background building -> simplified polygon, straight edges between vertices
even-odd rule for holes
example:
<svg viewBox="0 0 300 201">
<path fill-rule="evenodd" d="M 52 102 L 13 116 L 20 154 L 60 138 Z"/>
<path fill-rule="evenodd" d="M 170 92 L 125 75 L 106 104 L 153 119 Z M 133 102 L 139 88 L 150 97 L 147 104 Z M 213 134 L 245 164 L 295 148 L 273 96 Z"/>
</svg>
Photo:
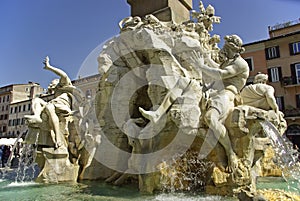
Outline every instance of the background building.
<svg viewBox="0 0 300 201">
<path fill-rule="evenodd" d="M 244 46 L 246 50 L 242 55 L 248 63 L 250 68 L 250 76 L 248 81 L 250 84 L 253 80 L 253 77 L 259 72 L 268 74 L 269 78 L 269 84 L 275 88 L 275 94 L 278 105 L 280 109 L 284 114 L 288 124 L 288 128 L 286 134 L 294 143 L 300 146 L 300 19 L 277 25 L 268 28 L 269 32 L 269 39 L 246 44 Z"/>
<path fill-rule="evenodd" d="M 87 98 L 94 98 L 98 89 L 98 86 L 101 76 L 100 74 L 96 74 L 94 75 L 82 78 L 72 81 L 73 85 L 80 89 L 83 93 L 86 99 Z"/>
<path fill-rule="evenodd" d="M 44 89 L 37 83 L 30 82 L 27 84 L 14 84 L 6 86 L 0 88 L 0 137 L 8 137 L 8 131 L 9 117 L 11 108 L 10 105 L 18 102 L 31 99 L 36 96 L 44 92 Z"/>
</svg>

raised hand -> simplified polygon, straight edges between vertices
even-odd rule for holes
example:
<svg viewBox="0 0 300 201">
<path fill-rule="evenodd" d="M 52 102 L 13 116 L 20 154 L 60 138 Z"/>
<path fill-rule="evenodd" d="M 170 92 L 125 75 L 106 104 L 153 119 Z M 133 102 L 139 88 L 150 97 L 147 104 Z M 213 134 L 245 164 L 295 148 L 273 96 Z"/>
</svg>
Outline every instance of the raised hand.
<svg viewBox="0 0 300 201">
<path fill-rule="evenodd" d="M 50 65 L 51 66 L 49 62 L 49 58 L 50 57 L 46 56 L 43 62 L 44 66 L 45 64 L 44 69 L 49 69 Z"/>
</svg>

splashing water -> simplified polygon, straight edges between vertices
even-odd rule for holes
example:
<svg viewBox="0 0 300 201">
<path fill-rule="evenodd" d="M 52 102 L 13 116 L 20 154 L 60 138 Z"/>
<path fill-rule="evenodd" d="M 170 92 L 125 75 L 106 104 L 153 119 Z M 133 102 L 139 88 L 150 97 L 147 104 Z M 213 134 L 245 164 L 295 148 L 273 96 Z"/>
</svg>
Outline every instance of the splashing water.
<svg viewBox="0 0 300 201">
<path fill-rule="evenodd" d="M 2 171 L 2 177 L 3 181 L 8 180 L 14 180 L 15 185 L 16 184 L 20 184 L 28 182 L 32 182 L 36 177 L 38 173 L 38 168 L 35 162 L 35 161 L 37 150 L 36 142 L 35 144 L 23 144 L 19 147 L 17 148 L 20 150 L 16 150 L 18 141 L 19 140 L 17 140 L 13 147 L 11 154 L 5 168 Z M 36 137 L 36 141 L 37 143 L 38 136 L 37 134 Z M 18 162 L 14 162 L 15 159 Z"/>
<path fill-rule="evenodd" d="M 37 171 L 36 173 L 37 167 L 35 163 L 34 163 L 36 155 L 36 147 L 37 146 L 33 145 L 24 144 L 20 155 L 18 166 L 16 173 L 15 182 L 23 182 L 34 181 L 32 180 L 36 177 Z"/>
<path fill-rule="evenodd" d="M 175 156 L 173 157 L 172 161 L 168 162 L 162 162 L 160 166 L 161 178 L 160 180 L 162 185 L 163 191 L 168 192 L 189 191 L 187 192 L 203 191 L 205 184 L 207 180 L 208 170 L 212 169 L 213 163 L 208 161 L 198 159 L 198 153 L 189 151 L 184 154 Z"/>
<path fill-rule="evenodd" d="M 271 140 L 271 144 L 275 152 L 275 158 L 274 160 L 275 164 L 279 166 L 283 171 L 282 170 L 282 175 L 283 177 L 286 181 L 288 183 L 289 189 L 294 190 L 299 192 L 300 190 L 300 168 L 299 155 L 300 155 L 298 151 L 294 149 L 292 143 L 286 138 L 280 135 L 280 134 L 273 124 L 268 121 L 263 121 L 265 122 L 260 122 L 264 132 L 269 138 Z M 296 188 L 292 186 L 296 186 L 297 190 Z"/>
</svg>

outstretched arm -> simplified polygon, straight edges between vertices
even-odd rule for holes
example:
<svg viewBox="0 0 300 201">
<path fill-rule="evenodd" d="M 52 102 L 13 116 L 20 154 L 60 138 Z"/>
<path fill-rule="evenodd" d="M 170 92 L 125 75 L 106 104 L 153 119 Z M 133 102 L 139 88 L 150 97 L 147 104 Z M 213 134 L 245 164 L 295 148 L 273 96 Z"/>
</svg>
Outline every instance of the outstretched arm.
<svg viewBox="0 0 300 201">
<path fill-rule="evenodd" d="M 204 64 L 203 63 L 200 67 L 201 70 L 206 74 L 211 77 L 216 78 L 225 79 L 233 77 L 240 73 L 240 69 L 235 65 L 230 65 L 224 68 L 225 69 L 213 68 L 208 66 Z"/>
<path fill-rule="evenodd" d="M 268 89 L 265 95 L 266 95 L 266 98 L 269 105 L 277 114 L 279 111 L 279 110 L 274 94 L 274 89 L 270 87 L 271 88 L 266 88 Z"/>
<path fill-rule="evenodd" d="M 200 69 L 206 74 L 211 77 L 215 78 L 226 79 L 234 77 L 239 74 L 245 71 L 246 68 L 247 70 L 247 63 L 244 62 L 240 60 L 236 60 L 234 64 L 229 65 L 224 68 L 220 69 L 221 68 L 213 68 L 205 64 L 203 59 L 198 59 L 198 62 L 197 60 Z"/>
<path fill-rule="evenodd" d="M 60 83 L 64 85 L 72 85 L 71 81 L 67 74 L 62 70 L 58 68 L 51 66 L 49 62 L 49 57 L 47 56 L 44 61 L 45 62 L 43 62 L 45 66 L 44 65 L 44 69 L 49 70 L 53 72 L 62 78 L 60 78 Z"/>
</svg>

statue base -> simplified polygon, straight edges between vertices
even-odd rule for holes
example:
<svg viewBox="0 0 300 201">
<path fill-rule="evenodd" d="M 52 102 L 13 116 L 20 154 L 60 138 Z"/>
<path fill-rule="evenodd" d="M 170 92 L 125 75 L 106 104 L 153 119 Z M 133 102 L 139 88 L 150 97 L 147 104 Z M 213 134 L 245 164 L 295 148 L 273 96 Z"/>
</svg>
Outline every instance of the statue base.
<svg viewBox="0 0 300 201">
<path fill-rule="evenodd" d="M 42 166 L 41 165 L 42 169 L 39 175 L 36 180 L 37 182 L 52 183 L 71 181 L 77 181 L 79 169 L 79 165 L 75 164 L 72 164 L 69 160 L 69 156 L 68 151 L 65 147 L 61 147 L 57 149 L 51 148 L 42 148 L 42 152 L 41 150 L 38 154 L 37 152 L 37 158 L 40 160 L 36 161 L 41 164 L 43 160 L 44 162 Z"/>
</svg>

